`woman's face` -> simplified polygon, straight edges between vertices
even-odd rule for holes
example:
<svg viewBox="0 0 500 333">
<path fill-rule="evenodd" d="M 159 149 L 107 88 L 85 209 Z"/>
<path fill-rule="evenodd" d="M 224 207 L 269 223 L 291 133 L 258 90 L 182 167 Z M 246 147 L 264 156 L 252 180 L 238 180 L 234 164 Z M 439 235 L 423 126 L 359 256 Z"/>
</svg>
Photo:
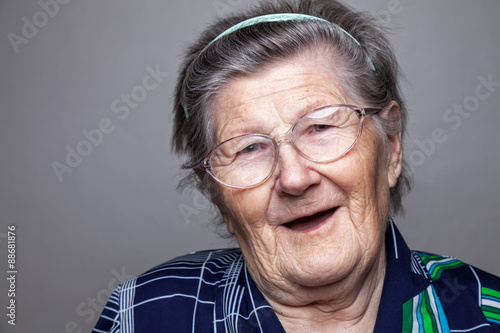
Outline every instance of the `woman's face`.
<svg viewBox="0 0 500 333">
<path fill-rule="evenodd" d="M 389 190 L 395 184 L 400 172 L 400 136 L 388 137 L 392 151 L 387 152 L 383 147 L 370 117 L 365 120 L 362 136 L 352 151 L 339 160 L 325 164 L 314 163 L 303 158 L 286 142 L 280 144 L 278 165 L 269 180 L 255 188 L 245 189 L 235 189 L 220 185 L 221 201 L 221 210 L 229 231 L 235 234 L 242 250 L 252 276 L 268 295 L 285 290 L 291 291 L 331 284 L 351 276 L 363 274 L 376 262 L 383 250 L 384 230 L 388 216 Z M 285 133 L 301 115 L 323 106 L 344 103 L 365 107 L 360 101 L 346 100 L 334 68 L 324 56 L 310 53 L 274 64 L 257 74 L 233 79 L 220 90 L 215 101 L 216 130 L 218 142 L 246 133 L 260 133 L 275 136 Z M 395 102 L 390 112 L 398 111 Z M 293 300 L 294 295 L 285 296 Z"/>
</svg>

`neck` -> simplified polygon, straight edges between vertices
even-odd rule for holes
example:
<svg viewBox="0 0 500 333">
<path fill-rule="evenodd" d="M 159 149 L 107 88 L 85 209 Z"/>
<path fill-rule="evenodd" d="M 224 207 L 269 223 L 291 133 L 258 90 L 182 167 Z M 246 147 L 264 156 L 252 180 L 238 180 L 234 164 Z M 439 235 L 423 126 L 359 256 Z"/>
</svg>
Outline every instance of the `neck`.
<svg viewBox="0 0 500 333">
<path fill-rule="evenodd" d="M 293 301 L 286 297 L 280 298 L 274 293 L 264 295 L 282 323 L 286 332 L 302 332 L 306 331 L 325 332 L 339 331 L 344 332 L 368 332 L 373 331 L 375 324 L 382 292 L 386 265 L 386 255 L 385 246 L 382 246 L 381 253 L 377 261 L 373 263 L 365 273 L 354 272 L 344 279 L 327 286 L 315 287 L 293 288 Z"/>
</svg>

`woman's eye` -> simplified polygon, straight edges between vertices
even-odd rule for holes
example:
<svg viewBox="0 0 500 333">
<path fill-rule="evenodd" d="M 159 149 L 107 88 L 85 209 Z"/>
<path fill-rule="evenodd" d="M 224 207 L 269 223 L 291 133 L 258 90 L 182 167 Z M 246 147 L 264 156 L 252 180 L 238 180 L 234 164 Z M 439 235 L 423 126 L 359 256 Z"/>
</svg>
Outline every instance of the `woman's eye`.
<svg viewBox="0 0 500 333">
<path fill-rule="evenodd" d="M 330 128 L 331 127 L 330 125 L 322 124 L 316 124 L 312 126 L 312 132 L 321 132 L 326 130 Z"/>
<path fill-rule="evenodd" d="M 251 144 L 240 151 L 239 153 L 244 153 L 242 154 L 256 152 L 262 148 L 259 144 Z"/>
</svg>

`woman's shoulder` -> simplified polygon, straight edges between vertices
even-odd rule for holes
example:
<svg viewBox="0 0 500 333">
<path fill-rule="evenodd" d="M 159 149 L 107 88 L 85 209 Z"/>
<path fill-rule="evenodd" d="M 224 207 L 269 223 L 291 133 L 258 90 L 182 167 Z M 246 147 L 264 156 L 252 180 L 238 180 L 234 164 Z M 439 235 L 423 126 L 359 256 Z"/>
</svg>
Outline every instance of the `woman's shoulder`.
<svg viewBox="0 0 500 333">
<path fill-rule="evenodd" d="M 216 293 L 216 289 L 221 285 L 227 281 L 228 277 L 236 271 L 232 268 L 236 266 L 243 267 L 244 263 L 243 257 L 239 248 L 232 248 L 230 249 L 221 249 L 200 251 L 194 252 L 174 258 L 150 269 L 139 275 L 122 283 L 116 288 L 115 293 L 118 296 L 132 292 L 135 298 L 145 300 L 157 297 L 168 298 L 172 295 L 179 296 L 184 295 L 187 297 L 196 293 L 198 286 L 202 283 L 206 292 L 211 293 Z"/>
<path fill-rule="evenodd" d="M 435 297 L 439 299 L 451 322 L 456 322 L 471 318 L 475 315 L 479 318 L 485 318 L 490 325 L 500 325 L 500 277 L 496 276 L 478 268 L 468 264 L 454 257 L 439 255 L 423 252 L 412 252 L 420 263 L 423 272 L 431 282 L 435 293 Z"/>
<path fill-rule="evenodd" d="M 152 268 L 136 277 L 136 285 L 152 283 L 163 281 L 168 282 L 168 285 L 176 285 L 175 281 L 181 284 L 189 284 L 191 281 L 197 283 L 201 277 L 205 281 L 220 281 L 230 268 L 236 262 L 243 262 L 241 251 L 237 248 L 231 249 L 222 249 L 199 251 L 176 257 L 164 263 Z"/>
<path fill-rule="evenodd" d="M 457 279 L 461 279 L 483 285 L 485 284 L 500 288 L 500 277 L 487 272 L 452 256 L 441 255 L 418 251 L 412 251 L 423 270 L 433 282 L 438 281 L 444 278 L 448 278 L 452 277 Z"/>
<path fill-rule="evenodd" d="M 172 259 L 120 284 L 110 297 L 96 326 L 95 332 L 114 332 L 118 329 L 122 332 L 133 331 L 133 327 L 138 331 L 151 332 L 158 331 L 158 327 L 168 328 L 168 331 L 177 332 L 190 331 L 194 308 L 201 314 L 213 313 L 215 301 L 225 286 L 230 284 L 235 285 L 234 278 L 239 276 L 244 266 L 243 258 L 240 249 L 221 249 L 195 252 Z M 152 323 L 151 318 L 157 318 Z M 135 323 L 132 328 L 131 323 Z"/>
</svg>

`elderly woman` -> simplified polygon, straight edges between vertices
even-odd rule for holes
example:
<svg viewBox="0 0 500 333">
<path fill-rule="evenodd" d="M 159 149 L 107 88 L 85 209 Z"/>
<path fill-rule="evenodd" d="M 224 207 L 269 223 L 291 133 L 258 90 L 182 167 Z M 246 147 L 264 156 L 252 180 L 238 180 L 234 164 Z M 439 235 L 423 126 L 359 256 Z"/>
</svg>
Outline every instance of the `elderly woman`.
<svg viewBox="0 0 500 333">
<path fill-rule="evenodd" d="M 94 332 L 447 332 L 500 332 L 500 279 L 455 259 L 409 250 L 391 218 L 401 210 L 401 198 L 410 184 L 402 152 L 402 138 L 405 130 L 406 108 L 398 87 L 398 67 L 390 45 L 373 20 L 333 0 L 289 1 L 262 5 L 246 14 L 227 18 L 210 27 L 189 50 L 178 80 L 175 104 L 174 149 L 187 156 L 192 173 L 191 181 L 217 206 L 224 224 L 237 240 L 240 248 L 198 252 L 174 259 L 120 285 L 112 295 Z"/>
</svg>

